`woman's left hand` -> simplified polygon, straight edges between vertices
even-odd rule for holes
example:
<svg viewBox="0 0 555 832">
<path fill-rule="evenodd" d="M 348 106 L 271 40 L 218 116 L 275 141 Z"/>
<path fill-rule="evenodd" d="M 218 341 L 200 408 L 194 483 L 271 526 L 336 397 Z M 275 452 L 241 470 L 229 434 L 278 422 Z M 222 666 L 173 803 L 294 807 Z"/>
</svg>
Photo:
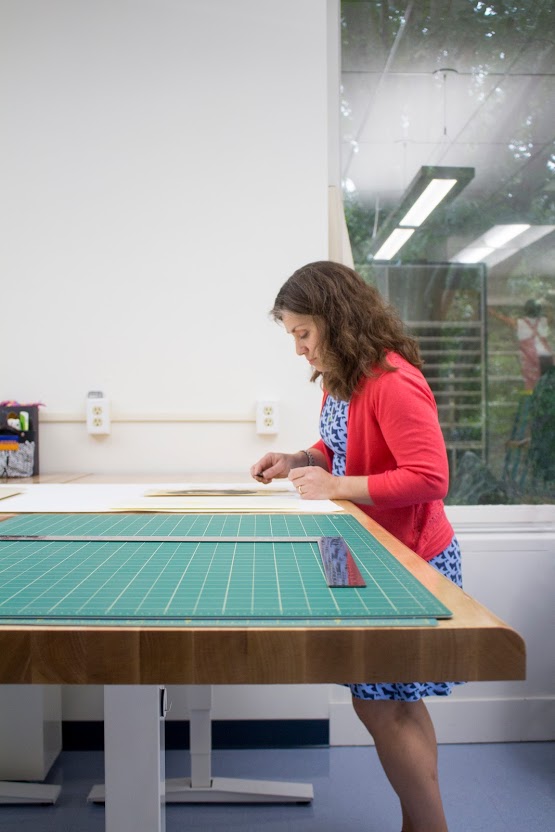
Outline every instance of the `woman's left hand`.
<svg viewBox="0 0 555 832">
<path fill-rule="evenodd" d="M 310 500 L 330 500 L 337 499 L 337 486 L 339 478 L 332 475 L 323 469 L 317 466 L 309 466 L 305 467 L 292 468 L 288 476 L 302 498 Z"/>
</svg>

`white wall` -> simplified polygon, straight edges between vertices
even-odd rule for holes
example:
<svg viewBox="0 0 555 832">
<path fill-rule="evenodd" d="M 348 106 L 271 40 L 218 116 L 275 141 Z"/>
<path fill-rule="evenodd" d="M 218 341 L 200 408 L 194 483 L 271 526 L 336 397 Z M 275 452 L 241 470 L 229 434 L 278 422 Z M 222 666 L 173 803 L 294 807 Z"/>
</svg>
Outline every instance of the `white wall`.
<svg viewBox="0 0 555 832">
<path fill-rule="evenodd" d="M 44 402 L 40 459 L 42 471 L 244 471 L 269 446 L 296 450 L 316 437 L 319 390 L 306 382 L 309 374 L 281 329 L 266 316 L 278 288 L 298 265 L 327 256 L 327 8 L 320 0 L 21 0 L 0 0 L 0 106 L 3 123 L 0 271 L 3 289 L 13 297 L 1 328 L 5 350 L 0 383 L 0 398 Z M 169 414 L 169 420 L 150 424 L 115 421 L 109 438 L 89 437 L 82 422 L 86 392 L 99 388 L 109 396 L 115 418 Z M 255 401 L 275 397 L 282 405 L 279 437 L 257 437 L 253 421 Z"/>
</svg>

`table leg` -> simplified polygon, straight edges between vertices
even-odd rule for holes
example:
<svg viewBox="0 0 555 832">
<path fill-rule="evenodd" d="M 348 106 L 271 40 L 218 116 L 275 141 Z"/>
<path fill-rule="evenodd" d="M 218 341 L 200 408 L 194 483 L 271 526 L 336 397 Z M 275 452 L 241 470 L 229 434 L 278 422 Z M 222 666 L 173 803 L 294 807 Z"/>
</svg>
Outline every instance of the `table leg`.
<svg viewBox="0 0 555 832">
<path fill-rule="evenodd" d="M 0 690 L 0 804 L 44 804 L 55 803 L 62 788 L 58 785 L 48 785 L 43 782 L 61 750 L 61 689 L 59 685 L 1 685 Z"/>
<path fill-rule="evenodd" d="M 106 811 L 105 822 L 105 832 L 165 832 L 165 799 L 164 718 L 166 710 L 166 689 L 159 686 L 112 685 L 104 687 L 105 765 L 105 786 L 94 786 L 87 799 L 92 802 L 105 802 Z"/>
<path fill-rule="evenodd" d="M 211 720 L 212 686 L 208 685 L 188 686 L 190 732 L 191 778 L 174 778 L 166 780 L 166 803 L 214 802 L 219 803 L 305 803 L 313 800 L 313 788 L 311 784 L 277 781 L 253 780 L 233 778 L 211 777 Z"/>
</svg>

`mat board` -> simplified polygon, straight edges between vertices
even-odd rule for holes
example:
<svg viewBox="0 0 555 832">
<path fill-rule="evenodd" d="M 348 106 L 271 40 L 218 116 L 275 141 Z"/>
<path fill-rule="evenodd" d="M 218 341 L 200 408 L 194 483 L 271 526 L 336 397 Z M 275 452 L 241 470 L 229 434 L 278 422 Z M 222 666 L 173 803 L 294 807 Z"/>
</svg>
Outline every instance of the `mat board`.
<svg viewBox="0 0 555 832">
<path fill-rule="evenodd" d="M 316 626 L 387 620 L 390 626 L 407 625 L 410 620 L 450 617 L 450 612 L 384 547 L 350 515 L 266 515 L 238 514 L 192 515 L 59 514 L 55 515 L 19 515 L 0 524 L 1 535 L 38 535 L 167 536 L 167 540 L 135 542 L 107 541 L 0 541 L 0 614 L 2 622 L 62 623 L 80 621 L 92 623 L 154 623 L 158 626 L 181 624 L 232 626 L 244 622 L 263 622 L 271 626 Z M 328 588 L 317 542 L 285 542 L 283 537 L 343 536 L 367 585 L 363 587 Z M 172 543 L 172 536 L 196 536 L 198 540 Z M 235 541 L 202 540 L 206 538 L 235 537 Z M 244 541 L 242 537 L 271 538 L 263 541 Z"/>
</svg>

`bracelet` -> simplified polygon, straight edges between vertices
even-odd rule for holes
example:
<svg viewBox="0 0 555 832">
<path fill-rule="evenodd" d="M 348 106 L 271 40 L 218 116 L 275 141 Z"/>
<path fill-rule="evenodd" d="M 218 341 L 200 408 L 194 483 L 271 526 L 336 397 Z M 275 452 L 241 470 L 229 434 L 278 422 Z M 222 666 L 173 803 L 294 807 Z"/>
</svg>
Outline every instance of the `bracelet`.
<svg viewBox="0 0 555 832">
<path fill-rule="evenodd" d="M 309 450 L 304 450 L 303 448 L 302 452 L 307 455 L 308 465 L 311 466 L 315 466 L 315 462 L 314 457 L 311 451 Z"/>
</svg>

